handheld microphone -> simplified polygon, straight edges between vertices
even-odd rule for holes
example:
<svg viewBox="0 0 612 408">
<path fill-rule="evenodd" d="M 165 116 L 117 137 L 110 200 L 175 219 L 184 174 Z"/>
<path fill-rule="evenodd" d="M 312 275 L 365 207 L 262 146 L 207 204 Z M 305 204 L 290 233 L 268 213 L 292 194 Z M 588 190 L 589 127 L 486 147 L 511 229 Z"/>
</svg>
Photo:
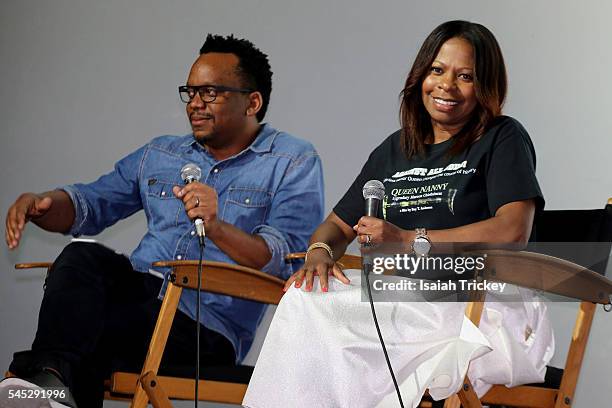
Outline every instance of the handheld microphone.
<svg viewBox="0 0 612 408">
<path fill-rule="evenodd" d="M 363 190 L 362 190 L 365 201 L 365 215 L 378 218 L 378 212 L 381 203 L 384 196 L 385 191 L 383 183 L 378 180 L 370 180 L 364 184 Z"/>
<path fill-rule="evenodd" d="M 201 177 L 201 170 L 195 163 L 189 163 L 182 167 L 180 175 L 185 184 L 199 181 Z M 204 243 L 205 233 L 204 223 L 202 219 L 198 217 L 194 220 L 196 232 L 198 236 L 201 245 L 205 244 Z"/>
<path fill-rule="evenodd" d="M 362 191 L 365 202 L 365 215 L 378 218 L 379 208 L 385 192 L 383 183 L 378 180 L 371 180 L 365 183 Z M 362 258 L 364 271 L 368 275 L 372 265 L 371 257 L 367 252 L 362 254 Z M 362 248 L 366 248 L 370 246 L 369 241 L 362 244 Z"/>
</svg>

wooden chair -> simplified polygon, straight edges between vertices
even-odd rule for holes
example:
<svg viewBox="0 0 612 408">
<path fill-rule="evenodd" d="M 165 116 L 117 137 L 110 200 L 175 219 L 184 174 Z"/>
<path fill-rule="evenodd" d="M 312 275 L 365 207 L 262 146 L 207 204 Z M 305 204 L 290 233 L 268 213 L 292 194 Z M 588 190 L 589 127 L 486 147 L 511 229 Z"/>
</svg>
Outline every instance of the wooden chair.
<svg viewBox="0 0 612 408">
<path fill-rule="evenodd" d="M 174 315 L 183 288 L 197 289 L 197 261 L 170 261 L 154 263 L 155 266 L 172 268 L 170 281 L 166 292 L 144 365 L 140 374 L 117 372 L 112 375 L 109 386 L 109 396 L 123 396 L 133 394 L 131 407 L 135 408 L 146 407 L 148 400 L 157 408 L 172 407 L 168 399 L 193 399 L 194 387 L 194 379 L 163 376 L 156 376 Z M 205 261 L 203 265 L 202 290 L 270 304 L 278 304 L 283 294 L 284 281 L 256 270 L 237 265 Z M 199 400 L 226 403 L 241 404 L 253 370 L 251 366 L 236 366 L 234 367 L 202 367 L 203 377 L 199 384 Z M 340 261 L 343 267 L 350 269 L 360 267 L 360 258 L 353 255 L 346 255 Z M 287 261 L 303 258 L 304 252 L 288 255 Z"/>
<path fill-rule="evenodd" d="M 131 401 L 130 407 L 146 407 L 149 401 L 155 408 L 171 407 L 170 399 L 187 400 L 194 400 L 194 367 L 164 367 L 159 371 L 162 357 L 183 288 L 197 289 L 197 261 L 184 260 L 155 262 L 154 266 L 172 268 L 170 278 L 144 364 L 140 373 L 122 371 L 113 373 L 105 383 L 105 399 Z M 263 272 L 239 265 L 208 261 L 204 261 L 202 271 L 202 290 L 209 292 L 270 304 L 278 304 L 283 294 L 284 281 Z M 202 366 L 200 370 L 201 376 L 198 399 L 202 401 L 207 401 L 234 404 L 241 404 L 254 367 L 237 365 L 239 366 Z M 339 262 L 344 269 L 359 269 L 361 265 L 360 257 L 346 254 Z M 47 262 L 15 264 L 15 269 L 46 268 L 48 272 L 52 264 Z M 306 253 L 295 253 L 287 256 L 287 263 L 304 258 Z"/>
<path fill-rule="evenodd" d="M 456 396 L 447 400 L 443 407 L 450 408 L 462 406 L 468 408 L 482 407 L 482 404 L 518 407 L 547 408 L 568 408 L 572 406 L 577 381 L 579 376 L 592 322 L 597 304 L 610 306 L 612 299 L 612 282 L 603 276 L 609 259 L 612 239 L 612 197 L 604 209 L 596 210 L 570 210 L 544 211 L 535 222 L 537 242 L 598 242 L 605 243 L 576 251 L 567 251 L 567 246 L 551 246 L 545 249 L 548 254 L 505 251 L 487 251 L 487 259 L 482 278 L 510 283 L 579 300 L 578 312 L 564 369 L 560 373 L 560 381 L 547 381 L 543 384 L 526 385 L 510 388 L 496 384 L 479 400 L 466 376 L 462 387 Z M 472 302 L 466 310 L 466 314 L 476 325 L 480 320 L 483 307 L 483 302 Z M 548 367 L 549 371 L 560 370 Z M 484 301 L 484 293 L 479 295 Z"/>
</svg>

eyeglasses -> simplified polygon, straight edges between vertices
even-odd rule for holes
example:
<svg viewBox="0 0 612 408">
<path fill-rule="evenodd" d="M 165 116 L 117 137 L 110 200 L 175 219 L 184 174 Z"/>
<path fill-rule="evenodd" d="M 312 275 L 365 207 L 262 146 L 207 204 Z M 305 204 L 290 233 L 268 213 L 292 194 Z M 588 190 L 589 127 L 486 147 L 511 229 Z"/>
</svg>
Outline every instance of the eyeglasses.
<svg viewBox="0 0 612 408">
<path fill-rule="evenodd" d="M 202 101 L 206 103 L 214 102 L 220 92 L 229 92 L 250 93 L 255 91 L 248 89 L 236 88 L 218 85 L 203 85 L 201 86 L 180 86 L 178 88 L 181 101 L 185 103 L 191 102 L 197 93 Z"/>
</svg>

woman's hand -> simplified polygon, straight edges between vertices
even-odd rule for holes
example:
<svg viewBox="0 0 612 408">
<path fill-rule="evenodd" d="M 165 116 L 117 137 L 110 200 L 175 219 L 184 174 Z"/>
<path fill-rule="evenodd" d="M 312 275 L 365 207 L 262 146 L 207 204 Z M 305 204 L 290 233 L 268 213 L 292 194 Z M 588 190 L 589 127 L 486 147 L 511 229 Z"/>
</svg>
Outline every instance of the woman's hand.
<svg viewBox="0 0 612 408">
<path fill-rule="evenodd" d="M 413 232 L 404 230 L 384 220 L 367 216 L 362 216 L 357 224 L 352 228 L 357 234 L 357 239 L 360 244 L 378 244 L 389 243 L 412 242 L 411 233 Z"/>
<path fill-rule="evenodd" d="M 349 280 L 344 274 L 341 268 L 334 261 L 326 250 L 322 248 L 317 248 L 310 251 L 308 254 L 307 260 L 302 268 L 293 274 L 286 282 L 283 290 L 286 292 L 295 281 L 295 288 L 301 287 L 305 278 L 306 280 L 305 291 L 311 291 L 313 287 L 314 276 L 319 276 L 321 289 L 324 293 L 328 291 L 328 280 L 330 275 L 335 277 L 345 284 L 350 284 Z"/>
</svg>

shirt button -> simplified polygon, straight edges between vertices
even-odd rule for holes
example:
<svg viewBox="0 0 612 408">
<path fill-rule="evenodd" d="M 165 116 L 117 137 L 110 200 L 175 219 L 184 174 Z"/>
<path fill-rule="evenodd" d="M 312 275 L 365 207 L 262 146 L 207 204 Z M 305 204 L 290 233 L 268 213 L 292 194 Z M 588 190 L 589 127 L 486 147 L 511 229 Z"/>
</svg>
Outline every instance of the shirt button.
<svg viewBox="0 0 612 408">
<path fill-rule="evenodd" d="M 216 167 L 213 171 L 214 173 L 218 173 L 219 171 L 218 167 L 217 169 Z"/>
<path fill-rule="evenodd" d="M 246 198 L 245 201 L 246 204 L 249 204 L 250 203 L 250 199 L 248 198 Z"/>
<path fill-rule="evenodd" d="M 181 255 L 177 255 L 176 258 L 177 260 L 181 260 L 182 258 L 182 256 Z"/>
<path fill-rule="evenodd" d="M 163 190 L 161 193 L 162 196 L 165 196 L 166 194 L 165 190 L 164 192 Z"/>
<path fill-rule="evenodd" d="M 193 236 L 194 234 L 195 236 L 195 231 L 192 230 L 190 234 Z"/>
</svg>

